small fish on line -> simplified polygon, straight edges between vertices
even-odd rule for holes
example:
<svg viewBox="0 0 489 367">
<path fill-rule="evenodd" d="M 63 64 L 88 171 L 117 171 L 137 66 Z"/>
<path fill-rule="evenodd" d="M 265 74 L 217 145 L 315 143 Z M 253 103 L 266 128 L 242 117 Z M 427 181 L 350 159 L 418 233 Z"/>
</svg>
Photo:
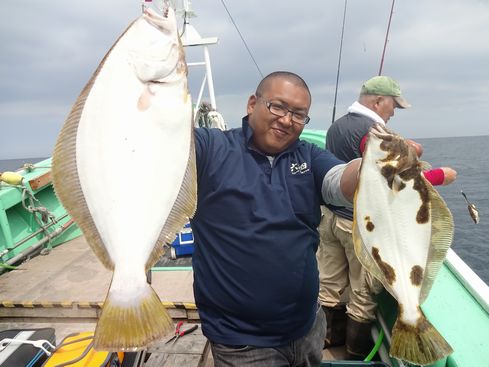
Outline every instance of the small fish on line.
<svg viewBox="0 0 489 367">
<path fill-rule="evenodd" d="M 471 217 L 475 224 L 478 224 L 479 222 L 479 213 L 475 205 L 469 201 L 466 195 L 462 190 L 461 193 L 463 196 L 465 200 L 468 205 L 468 211 Z"/>
<path fill-rule="evenodd" d="M 429 365 L 449 355 L 453 350 L 444 338 L 426 318 L 420 306 L 426 299 L 453 239 L 454 228 L 452 215 L 442 198 L 422 174 L 424 164 L 418 160 L 416 153 L 401 136 L 380 125 L 376 125 L 370 130 L 362 162 L 354 203 L 353 237 L 355 252 L 365 269 L 383 284 L 386 290 L 397 300 L 399 307 L 397 319 L 393 327 L 390 351 L 390 356 L 418 365 Z"/>
<path fill-rule="evenodd" d="M 192 103 L 187 84 L 187 67 L 173 8 L 167 7 L 161 14 L 149 8 L 127 28 L 107 53 L 74 104 L 58 137 L 53 157 L 53 179 L 55 191 L 61 202 L 81 229 L 89 245 L 106 268 L 113 271 L 113 276 L 94 335 L 94 349 L 110 351 L 133 351 L 143 348 L 153 341 L 170 333 L 173 328 L 173 321 L 155 291 L 147 281 L 146 274 L 161 256 L 180 230 L 196 210 L 197 193 Z M 140 172 L 144 174 L 144 186 L 138 186 L 139 181 L 131 181 L 128 172 Z"/>
</svg>

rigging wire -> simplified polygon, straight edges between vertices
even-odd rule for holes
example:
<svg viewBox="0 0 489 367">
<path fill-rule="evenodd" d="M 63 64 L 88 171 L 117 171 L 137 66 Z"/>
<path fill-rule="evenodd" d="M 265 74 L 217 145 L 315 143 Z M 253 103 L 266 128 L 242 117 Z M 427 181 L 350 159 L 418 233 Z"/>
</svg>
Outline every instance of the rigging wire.
<svg viewBox="0 0 489 367">
<path fill-rule="evenodd" d="M 250 56 L 258 71 L 262 78 L 263 78 L 263 75 L 252 53 L 247 44 L 238 27 L 232 16 L 229 11 L 224 1 L 225 0 L 221 0 L 221 4 L 222 3 L 232 22 L 238 33 L 248 52 Z"/>
<path fill-rule="evenodd" d="M 340 45 L 338 63 L 335 91 L 334 99 L 334 103 L 332 117 L 332 124 L 335 120 L 336 104 L 337 100 L 337 96 L 339 80 L 340 69 L 341 61 L 342 49 L 344 33 L 347 5 L 347 0 L 345 0 L 344 7 L 343 21 L 340 41 Z"/>
<path fill-rule="evenodd" d="M 388 36 L 390 28 L 392 16 L 393 14 L 395 0 L 392 0 L 392 2 L 390 14 L 389 18 L 388 25 L 385 38 L 384 46 L 382 54 L 380 66 L 378 75 L 380 76 L 382 73 L 383 64 L 384 60 L 385 53 L 388 40 Z"/>
</svg>

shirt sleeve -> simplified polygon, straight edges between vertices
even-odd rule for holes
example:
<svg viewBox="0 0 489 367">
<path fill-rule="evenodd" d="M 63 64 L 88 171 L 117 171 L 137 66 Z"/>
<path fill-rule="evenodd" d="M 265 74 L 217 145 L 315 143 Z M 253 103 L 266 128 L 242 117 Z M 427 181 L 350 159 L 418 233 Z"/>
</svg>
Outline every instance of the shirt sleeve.
<svg viewBox="0 0 489 367">
<path fill-rule="evenodd" d="M 347 164 L 340 164 L 335 166 L 328 171 L 324 177 L 321 191 L 324 202 L 336 206 L 348 207 L 352 207 L 352 203 L 344 197 L 341 188 L 340 184 L 341 178 Z"/>
<path fill-rule="evenodd" d="M 365 134 L 362 138 L 360 142 L 359 150 L 362 156 L 363 156 L 364 150 L 365 150 L 366 142 L 368 137 L 368 133 L 366 134 Z"/>
<path fill-rule="evenodd" d="M 442 185 L 445 179 L 443 170 L 441 168 L 437 168 L 431 170 L 423 171 L 423 173 L 425 177 L 433 186 Z"/>
</svg>

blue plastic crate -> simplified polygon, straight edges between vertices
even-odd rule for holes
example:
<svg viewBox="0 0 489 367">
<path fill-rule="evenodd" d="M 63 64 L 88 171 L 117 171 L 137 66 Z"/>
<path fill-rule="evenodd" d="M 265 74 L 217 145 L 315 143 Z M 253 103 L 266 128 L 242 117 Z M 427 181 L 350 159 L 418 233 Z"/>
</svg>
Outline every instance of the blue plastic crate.
<svg viewBox="0 0 489 367">
<path fill-rule="evenodd" d="M 193 254 L 194 248 L 194 239 L 190 223 L 187 223 L 181 231 L 177 234 L 175 241 L 171 245 L 171 251 L 170 255 L 172 259 L 176 259 L 177 257 L 189 255 Z"/>
</svg>

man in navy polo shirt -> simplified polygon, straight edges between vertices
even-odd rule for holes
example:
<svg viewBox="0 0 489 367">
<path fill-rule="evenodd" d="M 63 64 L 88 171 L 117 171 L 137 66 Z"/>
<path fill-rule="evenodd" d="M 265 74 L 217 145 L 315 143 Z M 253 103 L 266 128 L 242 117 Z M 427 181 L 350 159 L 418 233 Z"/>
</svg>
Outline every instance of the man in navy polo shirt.
<svg viewBox="0 0 489 367">
<path fill-rule="evenodd" d="M 198 184 L 198 198 L 197 211 L 191 222 L 196 245 L 193 257 L 194 279 L 194 293 L 205 336 L 210 340 L 215 366 L 320 366 L 326 319 L 317 304 L 319 286 L 316 256 L 319 240 L 317 229 L 321 216 L 320 205 L 326 203 L 350 207 L 356 184 L 360 159 L 346 164 L 336 158 L 329 152 L 298 138 L 308 120 L 311 97 L 308 87 L 302 78 L 290 72 L 273 72 L 261 81 L 255 93 L 248 98 L 247 115 L 243 119 L 242 128 L 223 131 L 216 129 L 195 129 Z"/>
</svg>

